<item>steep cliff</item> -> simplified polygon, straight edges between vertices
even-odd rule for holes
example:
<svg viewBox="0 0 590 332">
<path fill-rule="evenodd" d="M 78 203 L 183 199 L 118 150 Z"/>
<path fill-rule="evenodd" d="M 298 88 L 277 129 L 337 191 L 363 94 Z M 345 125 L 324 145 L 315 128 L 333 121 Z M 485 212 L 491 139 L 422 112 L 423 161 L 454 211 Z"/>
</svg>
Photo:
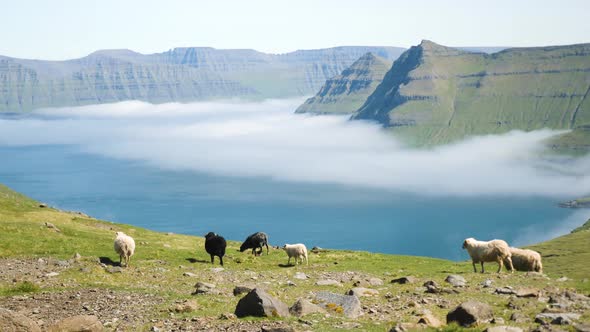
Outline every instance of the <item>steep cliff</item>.
<svg viewBox="0 0 590 332">
<path fill-rule="evenodd" d="M 313 93 L 330 77 L 335 75 L 351 64 L 364 53 L 371 51 L 393 60 L 404 50 L 391 47 L 338 47 L 330 49 L 299 51 L 279 55 L 262 53 L 252 50 L 219 50 L 211 48 L 178 48 L 162 53 L 146 55 L 127 50 L 108 50 L 98 51 L 83 58 L 64 61 L 48 61 L 19 59 L 0 56 L 0 111 L 25 111 L 41 107 L 74 106 L 78 105 L 113 102 L 134 99 L 153 102 L 189 101 L 223 98 L 243 97 L 252 99 L 309 95 Z"/>
<path fill-rule="evenodd" d="M 306 100 L 296 111 L 296 113 L 339 114 L 351 114 L 359 108 L 380 83 L 384 76 L 391 66 L 391 62 L 370 53 L 366 53 L 340 74 L 326 81 L 315 96 Z"/>
<path fill-rule="evenodd" d="M 375 120 L 418 145 L 447 143 L 467 136 L 507 132 L 514 129 L 531 130 L 545 128 L 574 130 L 555 143 L 581 148 L 590 147 L 590 101 L 588 97 L 590 89 L 590 44 L 531 48 L 513 48 L 492 54 L 474 53 L 446 47 L 424 40 L 420 45 L 412 47 L 398 58 L 379 86 L 353 116 L 354 119 L 370 119 Z"/>
</svg>

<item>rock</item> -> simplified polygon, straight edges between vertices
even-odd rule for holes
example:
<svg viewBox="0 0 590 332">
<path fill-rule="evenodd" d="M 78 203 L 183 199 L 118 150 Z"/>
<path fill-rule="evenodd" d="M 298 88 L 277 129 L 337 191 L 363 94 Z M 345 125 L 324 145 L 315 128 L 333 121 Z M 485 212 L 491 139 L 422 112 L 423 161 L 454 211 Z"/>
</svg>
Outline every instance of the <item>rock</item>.
<svg viewBox="0 0 590 332">
<path fill-rule="evenodd" d="M 418 321 L 419 324 L 424 324 L 429 327 L 436 328 L 443 326 L 443 323 L 431 313 L 427 312 L 428 313 L 423 314 Z"/>
<path fill-rule="evenodd" d="M 422 324 L 410 323 L 405 322 L 407 323 L 398 323 L 395 327 L 391 328 L 389 332 L 407 332 L 421 330 L 426 328 L 426 326 Z"/>
<path fill-rule="evenodd" d="M 574 324 L 574 329 L 578 332 L 590 332 L 590 324 Z"/>
<path fill-rule="evenodd" d="M 362 314 L 362 309 L 361 304 L 357 296 L 351 295 L 341 295 L 323 291 L 319 291 L 321 292 L 316 293 L 315 298 L 319 305 L 326 309 L 333 312 L 342 313 L 349 318 L 356 318 Z"/>
<path fill-rule="evenodd" d="M 530 288 L 519 288 L 515 293 L 515 294 L 517 297 L 528 298 L 535 298 L 539 297 L 539 293 L 540 293 L 538 289 Z"/>
<path fill-rule="evenodd" d="M 195 286 L 196 288 L 195 292 L 191 293 L 194 295 L 205 294 L 209 294 L 214 293 L 214 289 L 216 288 L 216 285 L 209 283 L 201 282 L 197 282 Z"/>
<path fill-rule="evenodd" d="M 46 277 L 54 277 L 59 275 L 59 273 L 55 272 L 51 272 L 44 275 Z"/>
<path fill-rule="evenodd" d="M 49 206 L 45 203 L 40 203 L 39 206 L 39 208 L 46 208 Z"/>
<path fill-rule="evenodd" d="M 165 243 L 164 245 L 163 243 L 163 247 L 167 248 L 171 248 L 172 246 L 169 244 Z"/>
<path fill-rule="evenodd" d="M 449 283 L 454 287 L 463 287 L 466 285 L 466 281 L 462 276 L 458 275 L 450 275 L 446 277 L 445 281 Z"/>
<path fill-rule="evenodd" d="M 557 325 L 572 325 L 574 321 L 579 320 L 581 315 L 576 313 L 541 313 L 535 316 L 535 322 L 541 324 L 547 324 L 549 323 Z"/>
<path fill-rule="evenodd" d="M 436 288 L 438 288 L 438 284 L 434 281 L 430 280 L 428 281 L 426 281 L 423 285 L 424 287 L 433 286 Z"/>
<path fill-rule="evenodd" d="M 506 326 L 496 326 L 492 327 L 488 327 L 488 328 L 483 331 L 485 332 L 523 332 L 523 330 L 522 329 L 518 327 Z"/>
<path fill-rule="evenodd" d="M 493 285 L 493 280 L 489 279 L 486 279 L 482 284 L 483 288 L 487 288 L 491 287 L 492 283 Z"/>
<path fill-rule="evenodd" d="M 310 314 L 317 313 L 325 313 L 324 308 L 314 304 L 309 301 L 305 299 L 298 299 L 289 309 L 290 314 L 295 316 L 300 317 Z"/>
<path fill-rule="evenodd" d="M 70 265 L 70 263 L 68 261 L 64 260 L 59 260 L 55 261 L 54 265 L 56 266 L 63 267 L 69 267 Z"/>
<path fill-rule="evenodd" d="M 376 278 L 372 277 L 374 278 L 369 278 L 368 281 L 369 285 L 374 286 L 382 286 L 384 283 L 382 279 Z"/>
<path fill-rule="evenodd" d="M 507 295 L 513 295 L 517 293 L 511 288 L 505 287 L 501 287 L 503 288 L 496 288 L 495 292 L 496 294 Z"/>
<path fill-rule="evenodd" d="M 493 324 L 497 324 L 501 325 L 506 323 L 505 322 L 503 318 L 499 317 L 494 317 L 496 318 L 492 319 L 491 323 Z"/>
<path fill-rule="evenodd" d="M 96 332 L 103 331 L 103 326 L 96 316 L 88 315 L 80 315 L 67 318 L 60 321 L 55 324 L 48 329 L 49 332 Z"/>
<path fill-rule="evenodd" d="M 392 280 L 391 283 L 404 284 L 409 284 L 414 283 L 418 280 L 415 277 L 411 276 L 405 276 L 407 277 L 403 277 L 395 279 Z"/>
<path fill-rule="evenodd" d="M 237 319 L 237 316 L 233 313 L 222 313 L 219 317 L 219 319 L 224 320 L 230 320 Z"/>
<path fill-rule="evenodd" d="M 41 332 L 41 330 L 35 322 L 29 318 L 21 314 L 2 308 L 0 308 L 0 331 L 15 332 Z"/>
<path fill-rule="evenodd" d="M 222 267 L 215 267 L 217 268 L 213 268 L 209 269 L 212 271 L 210 272 L 217 273 L 224 271 L 224 268 Z"/>
<path fill-rule="evenodd" d="M 530 322 L 530 319 L 523 314 L 519 312 L 515 312 L 511 314 L 510 320 L 520 324 L 522 323 L 526 323 Z"/>
<path fill-rule="evenodd" d="M 239 300 L 235 310 L 235 315 L 240 318 L 248 316 L 265 317 L 285 317 L 289 316 L 289 309 L 286 304 L 272 297 L 262 290 L 257 288 L 248 293 L 248 294 Z"/>
<path fill-rule="evenodd" d="M 47 228 L 55 230 L 57 232 L 61 232 L 54 224 L 47 222 L 45 222 L 45 225 Z"/>
<path fill-rule="evenodd" d="M 286 326 L 284 327 L 272 327 L 262 326 L 261 331 L 262 332 L 295 332 L 295 330 L 291 327 Z"/>
<path fill-rule="evenodd" d="M 297 286 L 295 283 L 290 280 L 289 280 L 285 283 L 289 286 Z"/>
<path fill-rule="evenodd" d="M 189 272 L 185 272 L 184 271 L 183 276 L 190 277 L 197 277 L 198 275 L 194 273 Z"/>
<path fill-rule="evenodd" d="M 107 266 L 106 269 L 106 271 L 112 274 L 117 273 L 121 273 L 123 272 L 123 268 L 119 266 Z"/>
<path fill-rule="evenodd" d="M 195 311 L 199 309 L 199 307 L 198 303 L 194 300 L 187 300 L 182 303 L 178 304 L 174 307 L 174 311 L 180 313 L 186 313 Z"/>
<path fill-rule="evenodd" d="M 479 302 L 473 301 L 469 301 L 461 304 L 457 307 L 447 314 L 447 323 L 456 322 L 460 325 L 465 327 L 469 327 L 477 324 L 489 322 L 493 317 L 493 313 L 491 307 L 487 304 Z"/>
<path fill-rule="evenodd" d="M 320 280 L 316 282 L 316 285 L 321 286 L 335 286 L 342 287 L 342 284 L 339 282 L 335 280 L 330 279 L 326 279 L 324 280 Z"/>
<path fill-rule="evenodd" d="M 372 289 L 360 287 L 355 287 L 347 292 L 348 295 L 354 295 L 358 297 L 364 297 L 377 296 L 379 295 L 379 291 Z"/>
<path fill-rule="evenodd" d="M 247 293 L 249 293 L 253 288 L 245 286 L 235 286 L 233 290 L 233 295 L 236 296 Z"/>
<path fill-rule="evenodd" d="M 79 262 L 80 261 L 82 257 L 79 253 L 75 253 L 72 258 L 75 262 Z"/>
<path fill-rule="evenodd" d="M 569 281 L 571 279 L 567 278 L 569 277 L 563 276 L 557 279 L 556 280 L 556 281 L 561 282 Z"/>
<path fill-rule="evenodd" d="M 590 297 L 584 295 L 569 291 L 566 291 L 565 293 L 565 297 L 572 301 L 578 302 L 585 301 L 590 301 Z"/>
<path fill-rule="evenodd" d="M 309 278 L 305 273 L 301 272 L 297 272 L 296 274 L 295 272 L 294 278 L 297 279 L 301 280 L 305 280 Z"/>
</svg>

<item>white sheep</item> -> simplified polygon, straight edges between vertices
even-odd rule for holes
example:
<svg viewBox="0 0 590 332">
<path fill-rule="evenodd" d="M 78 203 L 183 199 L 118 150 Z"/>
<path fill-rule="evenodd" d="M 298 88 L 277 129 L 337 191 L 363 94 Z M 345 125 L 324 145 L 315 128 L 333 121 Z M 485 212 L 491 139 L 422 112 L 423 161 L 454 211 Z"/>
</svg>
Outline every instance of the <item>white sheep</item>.
<svg viewBox="0 0 590 332">
<path fill-rule="evenodd" d="M 506 242 L 502 240 L 480 241 L 473 238 L 466 238 L 463 243 L 463 249 L 467 250 L 472 260 L 474 272 L 477 272 L 476 263 L 481 263 L 481 272 L 484 273 L 484 262 L 497 262 L 499 266 L 497 273 L 501 272 L 503 265 L 503 261 L 506 260 L 508 266 L 513 273 L 513 268 L 509 246 Z"/>
<path fill-rule="evenodd" d="M 114 250 L 119 254 L 120 258 L 120 264 L 122 267 L 122 262 L 125 261 L 125 266 L 129 266 L 130 257 L 134 254 L 135 246 L 135 242 L 133 238 L 129 236 L 122 232 L 116 232 L 116 238 L 114 242 Z"/>
<path fill-rule="evenodd" d="M 532 271 L 542 273 L 542 265 L 541 256 L 538 252 L 531 250 L 527 249 L 523 249 L 512 247 L 510 247 L 511 257 L 512 263 L 514 268 L 518 271 Z"/>
<path fill-rule="evenodd" d="M 295 259 L 295 264 L 297 264 L 299 259 L 302 265 L 303 261 L 304 258 L 307 266 L 308 264 L 308 258 L 307 249 L 305 245 L 300 243 L 298 244 L 285 244 L 281 249 L 285 250 L 289 258 L 288 260 L 288 264 L 290 264 L 290 260 L 293 256 Z"/>
</svg>

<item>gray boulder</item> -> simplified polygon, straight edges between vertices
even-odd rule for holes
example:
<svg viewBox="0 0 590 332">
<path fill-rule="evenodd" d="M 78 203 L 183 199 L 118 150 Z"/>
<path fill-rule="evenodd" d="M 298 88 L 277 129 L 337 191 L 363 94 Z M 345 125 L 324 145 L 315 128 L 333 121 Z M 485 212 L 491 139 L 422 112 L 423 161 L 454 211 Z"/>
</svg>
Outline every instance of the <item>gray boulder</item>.
<svg viewBox="0 0 590 332">
<path fill-rule="evenodd" d="M 415 283 L 417 280 L 418 279 L 412 276 L 405 276 L 407 277 L 403 277 L 395 279 L 392 280 L 391 283 L 404 284 L 408 284 Z"/>
<path fill-rule="evenodd" d="M 447 314 L 447 323 L 455 322 L 462 326 L 467 327 L 477 324 L 489 322 L 493 317 L 493 312 L 490 306 L 487 304 L 475 301 L 469 301 L 461 304 L 457 307 Z"/>
<path fill-rule="evenodd" d="M 340 313 L 343 313 L 346 317 L 351 318 L 356 318 L 362 314 L 362 309 L 361 304 L 357 296 L 353 295 L 342 295 L 324 291 L 316 293 L 315 298 L 319 305 L 326 309 Z"/>
<path fill-rule="evenodd" d="M 289 309 L 290 314 L 295 316 L 300 317 L 310 314 L 317 313 L 325 313 L 325 310 L 321 307 L 312 303 L 305 299 L 298 299 Z"/>
<path fill-rule="evenodd" d="M 103 326 L 96 316 L 86 315 L 80 315 L 67 318 L 60 321 L 55 324 L 48 329 L 49 332 L 99 332 L 104 330 Z"/>
<path fill-rule="evenodd" d="M 195 285 L 196 290 L 192 293 L 193 295 L 208 294 L 216 293 L 215 289 L 216 287 L 214 284 L 202 282 L 197 282 Z"/>
<path fill-rule="evenodd" d="M 25 316 L 12 311 L 6 309 L 0 308 L 0 331 L 13 332 L 41 332 L 41 330 L 37 324 L 29 318 Z"/>
<path fill-rule="evenodd" d="M 520 327 L 504 326 L 496 326 L 492 327 L 488 327 L 488 328 L 483 331 L 485 332 L 523 332 L 523 329 L 519 328 Z"/>
<path fill-rule="evenodd" d="M 265 317 L 285 317 L 289 316 L 289 309 L 286 304 L 272 297 L 262 290 L 257 288 L 252 290 L 245 296 L 239 300 L 235 310 L 235 315 L 240 318 L 248 316 Z"/>
<path fill-rule="evenodd" d="M 380 295 L 378 290 L 361 287 L 355 287 L 353 288 L 346 293 L 349 295 L 354 295 L 358 297 L 367 297 L 376 296 Z"/>
<path fill-rule="evenodd" d="M 581 315 L 576 313 L 542 313 L 535 316 L 535 322 L 542 324 L 546 324 L 549 323 L 557 325 L 572 325 L 574 321 L 580 320 Z"/>
</svg>

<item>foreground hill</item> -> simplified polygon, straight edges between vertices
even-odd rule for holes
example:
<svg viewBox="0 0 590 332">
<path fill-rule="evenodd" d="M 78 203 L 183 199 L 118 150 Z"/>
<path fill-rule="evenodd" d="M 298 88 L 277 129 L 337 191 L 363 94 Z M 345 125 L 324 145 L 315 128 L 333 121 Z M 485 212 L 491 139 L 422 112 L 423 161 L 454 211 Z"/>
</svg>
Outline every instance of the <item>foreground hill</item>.
<svg viewBox="0 0 590 332">
<path fill-rule="evenodd" d="M 371 53 L 367 53 L 361 57 L 339 75 L 329 79 L 326 82 L 315 96 L 306 100 L 304 104 L 297 108 L 296 113 L 335 114 L 350 114 L 358 109 L 381 82 L 384 76 L 391 66 L 391 62 L 388 61 Z"/>
<path fill-rule="evenodd" d="M 97 220 L 81 213 L 61 211 L 43 205 L 0 185 L 0 313 L 19 313 L 45 329 L 66 317 L 85 315 L 96 317 L 107 330 L 128 331 L 211 330 L 254 331 L 282 328 L 286 330 L 342 331 L 356 328 L 365 331 L 385 331 L 403 322 L 412 326 L 422 317 L 427 317 L 432 326 L 438 319 L 444 324 L 446 314 L 463 301 L 474 300 L 490 304 L 497 324 L 534 328 L 541 326 L 533 320 L 542 311 L 565 311 L 577 315 L 573 323 L 590 322 L 590 298 L 583 295 L 590 293 L 588 262 L 590 231 L 583 229 L 558 239 L 541 244 L 537 248 L 544 254 L 552 250 L 545 260 L 546 276 L 519 272 L 512 274 L 496 274 L 491 264 L 485 274 L 472 273 L 471 264 L 423 257 L 387 255 L 364 252 L 321 250 L 310 254 L 309 266 L 287 266 L 285 252 L 276 249 L 260 257 L 238 252 L 239 243 L 229 241 L 224 269 L 211 265 L 201 237 L 159 233 L 127 225 Z M 348 316 L 341 306 L 327 302 L 325 311 L 301 316 L 238 319 L 232 314 L 242 294 L 234 295 L 235 286 L 265 289 L 269 295 L 289 305 L 302 298 L 317 303 L 317 294 L 324 291 L 340 295 L 357 285 L 370 290 L 356 290 L 368 296 L 360 296 L 359 316 Z M 123 231 L 135 238 L 137 246 L 129 268 L 118 268 L 118 258 L 112 248 L 115 231 Z M 466 286 L 455 287 L 444 281 L 450 273 L 466 278 Z M 400 277 L 411 277 L 405 285 L 389 282 Z M 199 285 L 201 294 L 193 294 L 197 281 L 212 285 Z M 499 294 L 496 289 L 510 293 L 509 285 L 518 295 Z M 423 287 L 425 281 L 432 281 L 438 286 Z M 455 325 L 447 325 L 444 330 L 457 330 Z M 484 323 L 478 330 L 494 324 Z"/>
<path fill-rule="evenodd" d="M 329 78 L 338 74 L 365 53 L 371 52 L 392 61 L 405 49 L 393 47 L 381 47 L 347 46 L 317 50 L 304 50 L 283 54 L 268 54 L 246 49 L 227 50 L 202 47 L 176 48 L 166 52 L 146 55 L 127 50 L 108 50 L 98 51 L 83 58 L 64 61 L 27 60 L 0 56 L 0 111 L 19 112 L 41 107 L 52 107 L 107 103 L 128 100 L 140 100 L 154 103 L 202 100 L 216 98 L 272 98 L 311 95 Z"/>
<path fill-rule="evenodd" d="M 412 47 L 396 60 L 382 82 L 355 114 L 353 118 L 375 120 L 418 145 L 442 144 L 473 135 L 504 133 L 514 129 L 531 130 L 545 128 L 574 130 L 556 141 L 554 145 L 582 149 L 590 148 L 590 44 L 528 48 L 514 48 L 491 54 L 469 52 L 439 45 L 429 41 L 423 41 L 420 45 Z"/>
</svg>

